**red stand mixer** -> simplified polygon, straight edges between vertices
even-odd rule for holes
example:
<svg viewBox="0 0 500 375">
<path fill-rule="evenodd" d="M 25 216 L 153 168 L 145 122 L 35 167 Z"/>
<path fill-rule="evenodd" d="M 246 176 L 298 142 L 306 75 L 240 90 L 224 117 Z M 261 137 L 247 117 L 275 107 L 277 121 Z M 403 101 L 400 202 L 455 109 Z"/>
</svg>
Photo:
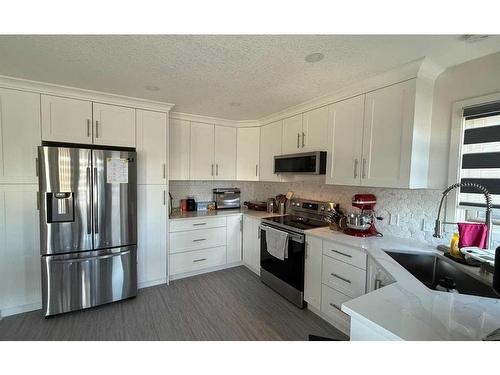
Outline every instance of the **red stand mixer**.
<svg viewBox="0 0 500 375">
<path fill-rule="evenodd" d="M 343 231 L 346 234 L 359 237 L 382 236 L 376 229 L 375 224 L 375 219 L 382 219 L 375 217 L 374 209 L 376 202 L 376 197 L 372 194 L 355 194 L 352 199 L 352 206 L 361 210 L 361 213 L 351 213 L 346 216 L 346 224 L 347 228 Z"/>
</svg>

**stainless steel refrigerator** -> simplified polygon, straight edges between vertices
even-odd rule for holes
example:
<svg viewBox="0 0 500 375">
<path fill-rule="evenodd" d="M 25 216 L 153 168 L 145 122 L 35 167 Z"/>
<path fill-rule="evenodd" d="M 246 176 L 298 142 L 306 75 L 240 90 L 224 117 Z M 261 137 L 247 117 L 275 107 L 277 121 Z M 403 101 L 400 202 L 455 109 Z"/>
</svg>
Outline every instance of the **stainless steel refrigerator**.
<svg viewBox="0 0 500 375">
<path fill-rule="evenodd" d="M 137 188 L 136 153 L 132 151 L 48 146 L 42 146 L 38 148 L 39 166 L 41 266 L 42 270 L 42 296 L 43 314 L 47 316 L 95 306 L 135 296 L 137 291 Z"/>
</svg>

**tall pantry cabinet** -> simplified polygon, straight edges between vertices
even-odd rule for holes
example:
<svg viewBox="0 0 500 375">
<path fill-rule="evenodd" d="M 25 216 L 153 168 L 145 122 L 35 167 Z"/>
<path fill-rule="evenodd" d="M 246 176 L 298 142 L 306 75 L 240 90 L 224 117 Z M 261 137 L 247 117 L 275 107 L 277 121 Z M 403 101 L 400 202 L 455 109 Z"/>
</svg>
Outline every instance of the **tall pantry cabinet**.
<svg viewBox="0 0 500 375">
<path fill-rule="evenodd" d="M 138 282 L 140 287 L 150 286 L 167 282 L 167 228 L 169 199 L 167 198 L 168 192 L 167 146 L 168 142 L 168 117 L 166 113 L 141 110 L 136 110 L 136 131 L 138 166 L 138 182 L 137 197 L 138 211 L 137 224 L 138 242 Z"/>
<path fill-rule="evenodd" d="M 39 247 L 39 224 L 37 206 L 38 177 L 36 163 L 37 147 L 40 143 L 41 126 L 40 115 L 40 94 L 0 88 L 0 252 L 0 317 L 34 309 L 41 308 L 40 262 Z"/>
</svg>

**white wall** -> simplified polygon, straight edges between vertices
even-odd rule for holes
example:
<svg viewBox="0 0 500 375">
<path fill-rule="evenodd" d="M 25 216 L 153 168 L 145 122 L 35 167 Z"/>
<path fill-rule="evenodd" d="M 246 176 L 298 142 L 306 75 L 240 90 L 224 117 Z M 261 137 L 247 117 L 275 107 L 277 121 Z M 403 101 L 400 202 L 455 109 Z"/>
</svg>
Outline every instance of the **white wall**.
<svg viewBox="0 0 500 375">
<path fill-rule="evenodd" d="M 440 75 L 435 82 L 432 121 L 429 178 L 429 188 L 436 189 L 444 189 L 447 185 L 449 153 L 451 126 L 451 112 L 453 103 L 457 101 L 490 94 L 500 92 L 500 53 L 496 53 L 449 68 Z"/>
</svg>

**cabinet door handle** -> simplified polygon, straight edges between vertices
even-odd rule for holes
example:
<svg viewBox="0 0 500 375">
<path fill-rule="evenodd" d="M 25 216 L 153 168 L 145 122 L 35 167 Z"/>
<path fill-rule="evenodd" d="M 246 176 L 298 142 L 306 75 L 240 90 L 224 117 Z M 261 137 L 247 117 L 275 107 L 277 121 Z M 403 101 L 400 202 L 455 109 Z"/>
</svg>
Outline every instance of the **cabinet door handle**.
<svg viewBox="0 0 500 375">
<path fill-rule="evenodd" d="M 163 190 L 163 205 L 166 205 L 166 190 Z"/>
<path fill-rule="evenodd" d="M 193 226 L 197 226 L 206 225 L 206 223 L 197 223 L 193 224 Z"/>
<path fill-rule="evenodd" d="M 258 174 L 258 164 L 256 164 L 255 169 L 255 175 L 257 178 Z"/>
<path fill-rule="evenodd" d="M 381 281 L 380 279 L 376 279 L 375 282 L 374 286 L 375 290 L 376 290 L 382 287 L 383 286 Z"/>
<path fill-rule="evenodd" d="M 350 280 L 340 276 L 334 273 L 331 273 L 331 277 L 332 276 L 341 280 L 347 283 L 351 284 L 351 281 Z"/>
<path fill-rule="evenodd" d="M 297 133 L 297 148 L 301 147 L 300 146 L 300 135 L 301 134 Z"/>
<path fill-rule="evenodd" d="M 358 175 L 358 166 L 359 162 L 357 158 L 354 161 L 354 179 L 357 179 Z"/>
<path fill-rule="evenodd" d="M 95 122 L 96 135 L 95 138 L 99 138 L 99 122 L 97 119 Z"/>
<path fill-rule="evenodd" d="M 37 192 L 36 195 L 36 209 L 39 210 L 40 210 L 40 192 Z"/>
<path fill-rule="evenodd" d="M 38 158 L 35 158 L 35 169 L 36 177 L 40 176 L 39 175 L 39 167 Z"/>
<path fill-rule="evenodd" d="M 362 163 L 362 178 L 364 179 L 366 176 L 366 160 L 367 159 L 363 158 Z"/>
<path fill-rule="evenodd" d="M 340 311 L 342 311 L 340 307 L 337 305 L 333 303 L 329 303 L 329 305 Z"/>
<path fill-rule="evenodd" d="M 211 176 L 214 176 L 214 164 L 211 164 Z"/>
<path fill-rule="evenodd" d="M 218 176 L 218 162 L 216 165 L 216 176 Z"/>
<path fill-rule="evenodd" d="M 193 242 L 198 242 L 207 240 L 205 239 L 207 238 L 202 238 L 200 239 L 194 239 Z"/>
<path fill-rule="evenodd" d="M 86 122 L 87 126 L 87 137 L 90 137 L 91 136 L 90 131 L 90 126 L 91 120 L 89 119 L 88 118 Z"/>
<path fill-rule="evenodd" d="M 302 132 L 302 148 L 305 147 L 305 134 L 306 133 Z"/>
<path fill-rule="evenodd" d="M 205 258 L 200 258 L 202 259 L 197 259 L 193 260 L 193 263 L 204 261 L 207 259 Z"/>
<path fill-rule="evenodd" d="M 331 251 L 340 255 L 350 258 L 352 258 L 352 255 L 348 254 L 332 249 L 331 250 Z"/>
<path fill-rule="evenodd" d="M 167 164 L 163 163 L 163 179 L 166 179 L 166 165 Z"/>
</svg>

